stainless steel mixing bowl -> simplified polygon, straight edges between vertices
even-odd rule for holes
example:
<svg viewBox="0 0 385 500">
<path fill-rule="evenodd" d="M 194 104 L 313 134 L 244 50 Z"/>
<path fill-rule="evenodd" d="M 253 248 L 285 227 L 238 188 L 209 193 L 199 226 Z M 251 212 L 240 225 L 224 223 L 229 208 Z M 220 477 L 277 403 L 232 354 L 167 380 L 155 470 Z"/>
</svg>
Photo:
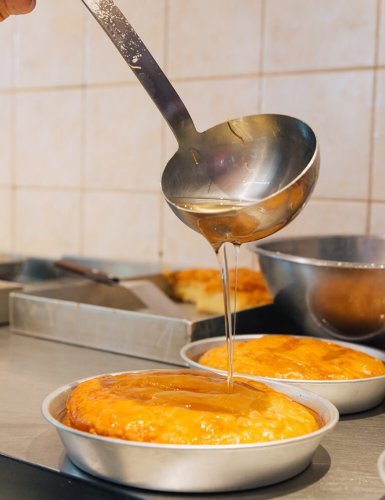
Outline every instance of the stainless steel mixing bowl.
<svg viewBox="0 0 385 500">
<path fill-rule="evenodd" d="M 339 414 L 334 405 L 325 399 L 315 394 L 293 386 L 260 380 L 265 383 L 318 413 L 324 424 L 321 428 L 314 432 L 290 439 L 262 443 L 238 445 L 177 445 L 135 442 L 104 437 L 70 428 L 62 423 L 66 401 L 71 391 L 80 381 L 61 387 L 46 397 L 42 406 L 43 415 L 56 429 L 72 462 L 84 471 L 110 481 L 152 490 L 180 492 L 212 492 L 244 490 L 275 483 L 290 478 L 304 470 L 310 464 L 313 455 L 321 440 L 338 422 Z"/>
<path fill-rule="evenodd" d="M 299 326 L 299 333 L 311 334 L 323 337 L 334 337 L 356 341 L 368 341 L 380 347 L 385 347 L 385 237 L 364 235 L 348 235 L 346 236 L 317 236 L 277 239 L 266 242 L 254 243 L 248 247 L 259 255 L 261 268 L 277 305 L 283 308 Z"/>
</svg>

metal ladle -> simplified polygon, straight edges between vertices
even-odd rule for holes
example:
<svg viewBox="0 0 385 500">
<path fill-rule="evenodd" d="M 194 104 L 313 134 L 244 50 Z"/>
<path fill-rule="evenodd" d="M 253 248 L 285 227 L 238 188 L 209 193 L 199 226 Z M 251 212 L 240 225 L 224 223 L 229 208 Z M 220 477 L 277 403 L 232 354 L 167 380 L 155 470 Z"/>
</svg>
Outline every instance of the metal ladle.
<svg viewBox="0 0 385 500">
<path fill-rule="evenodd" d="M 173 199 L 217 199 L 249 204 L 257 203 L 261 219 L 248 234 L 235 235 L 231 242 L 242 243 L 262 238 L 280 229 L 292 219 L 303 206 L 313 189 L 319 171 L 319 150 L 316 137 L 310 127 L 298 119 L 284 115 L 262 114 L 230 120 L 201 133 L 197 131 L 189 113 L 175 90 L 126 18 L 112 0 L 82 0 L 105 31 L 157 106 L 176 137 L 180 148 L 167 164 L 162 177 L 162 189 L 167 201 L 178 217 L 195 230 L 199 230 L 194 224 L 181 217 Z M 210 241 L 217 250 L 222 240 L 220 235 L 217 242 Z M 240 231 L 244 231 L 242 223 Z"/>
</svg>

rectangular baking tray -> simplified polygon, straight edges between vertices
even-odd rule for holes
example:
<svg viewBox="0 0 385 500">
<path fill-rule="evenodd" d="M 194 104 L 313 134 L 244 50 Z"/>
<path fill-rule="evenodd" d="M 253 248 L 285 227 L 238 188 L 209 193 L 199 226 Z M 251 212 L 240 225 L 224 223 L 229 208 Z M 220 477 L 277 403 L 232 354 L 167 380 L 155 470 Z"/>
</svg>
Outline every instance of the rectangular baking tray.
<svg viewBox="0 0 385 500">
<path fill-rule="evenodd" d="M 213 316 L 197 314 L 193 305 L 181 303 L 183 318 L 175 318 L 148 313 L 137 301 L 133 301 L 129 289 L 81 280 L 75 283 L 19 292 L 11 293 L 10 300 L 10 325 L 11 331 L 21 334 L 128 355 L 170 363 L 183 365 L 179 352 L 184 345 L 192 341 L 224 334 L 224 316 Z M 256 326 L 263 327 L 265 314 L 261 315 L 261 321 L 256 321 L 260 307 L 242 311 L 237 314 L 237 332 L 254 333 L 260 331 Z M 160 274 L 145 276 L 161 288 L 166 288 L 165 278 Z"/>
<path fill-rule="evenodd" d="M 138 302 L 133 299 L 129 289 L 86 281 L 80 281 L 67 286 L 61 285 L 55 287 L 12 293 L 10 299 L 10 327 L 12 331 L 35 337 L 135 356 L 176 364 L 183 364 L 179 355 L 180 348 L 190 341 L 217 335 L 223 335 L 223 316 L 204 316 L 198 317 L 192 312 L 193 308 L 184 307 L 185 318 L 175 318 L 147 313 Z M 161 275 L 152 276 L 154 283 L 161 281 Z"/>
<path fill-rule="evenodd" d="M 201 315 L 195 312 L 195 307 L 191 304 L 177 304 L 182 308 L 183 314 L 181 319 L 148 313 L 131 296 L 129 290 L 77 278 L 71 278 L 54 266 L 52 260 L 34 257 L 27 258 L 18 281 L 23 282 L 23 290 L 10 293 L 9 314 L 10 327 L 13 332 L 34 337 L 154 360 L 181 365 L 183 364 L 179 354 L 181 348 L 190 341 L 224 335 L 224 316 Z M 153 264 L 64 256 L 64 258 L 98 269 L 118 277 L 123 281 L 143 279 L 149 280 L 165 293 L 169 293 L 168 284 L 158 264 Z M 236 332 L 240 334 L 255 333 L 299 333 L 286 315 L 271 304 L 238 312 L 236 319 Z"/>
<path fill-rule="evenodd" d="M 8 324 L 9 320 L 9 298 L 11 293 L 17 291 L 21 291 L 22 287 L 20 284 L 9 281 L 0 280 L 0 325 Z"/>
</svg>

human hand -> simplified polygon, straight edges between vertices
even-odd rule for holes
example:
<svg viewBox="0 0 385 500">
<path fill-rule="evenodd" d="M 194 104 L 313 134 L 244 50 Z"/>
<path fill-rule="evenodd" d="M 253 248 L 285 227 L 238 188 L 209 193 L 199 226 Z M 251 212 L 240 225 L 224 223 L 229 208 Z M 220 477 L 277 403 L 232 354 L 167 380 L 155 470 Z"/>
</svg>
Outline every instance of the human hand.
<svg viewBox="0 0 385 500">
<path fill-rule="evenodd" d="M 24 14 L 30 12 L 34 9 L 37 0 L 0 0 L 0 21 L 2 21 L 11 15 L 20 14 Z"/>
</svg>

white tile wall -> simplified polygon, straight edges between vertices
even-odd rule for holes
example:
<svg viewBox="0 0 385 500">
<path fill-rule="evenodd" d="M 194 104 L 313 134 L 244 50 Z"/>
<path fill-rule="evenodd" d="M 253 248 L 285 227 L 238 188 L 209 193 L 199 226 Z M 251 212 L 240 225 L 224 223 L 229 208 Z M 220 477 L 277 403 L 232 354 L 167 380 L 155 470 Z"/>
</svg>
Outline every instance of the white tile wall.
<svg viewBox="0 0 385 500">
<path fill-rule="evenodd" d="M 169 64 L 168 69 L 171 77 L 209 77 L 221 75 L 234 75 L 256 73 L 260 69 L 261 15 L 262 0 L 196 0 L 169 0 L 169 41 L 168 48 Z"/>
<path fill-rule="evenodd" d="M 159 257 L 158 253 L 160 216 L 160 195 L 156 193 L 144 194 L 112 192 L 90 192 L 85 195 L 84 206 L 84 254 L 102 258 L 107 255 L 112 258 L 146 262 L 155 262 Z"/>
<path fill-rule="evenodd" d="M 160 114 L 105 35 L 79 0 L 60 2 L 39 0 L 34 13 L 4 21 L 0 26 L 0 211 L 4 216 L 0 225 L 1 250 L 44 255 L 72 254 L 167 263 L 171 265 L 216 265 L 214 254 L 205 240 L 182 225 L 163 202 L 159 186 L 162 169 L 176 148 L 176 142 Z M 279 234 L 385 232 L 385 0 L 140 0 L 119 0 L 119 5 L 172 81 L 190 112 L 198 129 L 202 130 L 228 119 L 261 112 L 290 113 L 308 122 L 319 136 L 321 147 L 321 168 L 320 179 L 310 202 L 297 219 Z M 242 262 L 250 263 L 251 256 L 243 251 Z"/>
<path fill-rule="evenodd" d="M 328 68 L 344 68 L 373 65 L 374 59 L 376 21 L 376 10 L 377 0 L 306 0 L 268 0 L 266 4 L 265 47 L 264 70 L 277 72 L 318 70 Z"/>
<path fill-rule="evenodd" d="M 371 210 L 370 229 L 373 234 L 385 234 L 385 203 L 373 203 L 371 206 Z"/>
<path fill-rule="evenodd" d="M 10 93 L 0 93 L 0 170 L 0 186 L 3 185 L 9 186 L 11 182 L 12 151 L 12 134 L 11 130 L 12 124 L 12 97 Z"/>
<path fill-rule="evenodd" d="M 80 208 L 80 195 L 76 192 L 60 190 L 34 189 L 28 189 L 19 188 L 16 194 L 16 210 L 14 218 L 15 230 L 15 248 L 16 252 L 25 254 L 60 257 L 62 253 L 76 255 L 80 250 L 80 222 L 79 218 Z"/>
<path fill-rule="evenodd" d="M 139 84 L 135 83 L 124 87 L 95 89 L 91 89 L 87 92 L 86 103 L 85 156 L 85 187 L 104 189 L 149 190 L 157 190 L 160 184 L 161 164 L 161 116 L 152 102 Z"/>
<path fill-rule="evenodd" d="M 311 199 L 307 205 L 294 221 L 285 228 L 275 235 L 278 237 L 294 236 L 299 234 L 304 235 L 310 235 L 321 234 L 325 235 L 332 234 L 360 234 L 366 232 L 367 212 L 368 208 L 366 203 L 361 202 L 334 200 L 323 200 Z"/>
<path fill-rule="evenodd" d="M 14 19 L 7 19 L 7 22 L 3 22 L 0 32 L 0 59 L 1 63 L 0 80 L 0 89 L 7 88 L 11 87 L 12 83 L 12 70 L 13 48 L 13 31 Z"/>
<path fill-rule="evenodd" d="M 374 145 L 373 175 L 372 180 L 372 195 L 375 200 L 385 201 L 385 69 L 379 71 L 377 75 L 377 88 L 375 114 Z"/>
<path fill-rule="evenodd" d="M 83 40 L 83 24 L 84 8 L 79 0 L 67 0 L 63 2 L 52 2 L 52 0 L 39 0 L 38 5 L 34 12 L 25 16 L 18 16 L 17 21 L 18 28 L 15 59 L 16 65 L 16 84 L 20 87 L 39 87 L 72 85 L 81 83 L 83 78 L 84 47 Z"/>
<path fill-rule="evenodd" d="M 343 72 L 325 72 L 296 75 L 271 76 L 263 78 L 264 85 L 262 111 L 268 113 L 283 113 L 303 119 L 313 128 L 320 142 L 321 158 L 320 175 L 315 194 L 323 197 L 357 199 L 366 199 L 368 195 L 368 163 L 370 144 L 372 93 L 372 84 L 373 74 L 369 71 L 345 71 Z"/>
<path fill-rule="evenodd" d="M 5 253 L 13 251 L 12 244 L 13 241 L 12 236 L 12 219 L 11 215 L 12 197 L 11 189 L 9 188 L 0 187 L 0 211 L 1 215 L 0 234 L 0 240 L 1 244 L 0 249 L 0 253 Z"/>
<path fill-rule="evenodd" d="M 67 90 L 59 91 L 53 90 L 44 92 L 20 93 L 16 94 L 15 155 L 15 172 L 16 182 L 18 186 L 63 187 L 79 187 L 80 183 L 81 148 L 82 125 L 81 114 L 81 90 Z"/>
<path fill-rule="evenodd" d="M 380 21 L 379 46 L 379 64 L 385 65 L 385 0 L 380 0 L 379 4 L 380 11 L 379 13 L 380 17 Z"/>
</svg>

